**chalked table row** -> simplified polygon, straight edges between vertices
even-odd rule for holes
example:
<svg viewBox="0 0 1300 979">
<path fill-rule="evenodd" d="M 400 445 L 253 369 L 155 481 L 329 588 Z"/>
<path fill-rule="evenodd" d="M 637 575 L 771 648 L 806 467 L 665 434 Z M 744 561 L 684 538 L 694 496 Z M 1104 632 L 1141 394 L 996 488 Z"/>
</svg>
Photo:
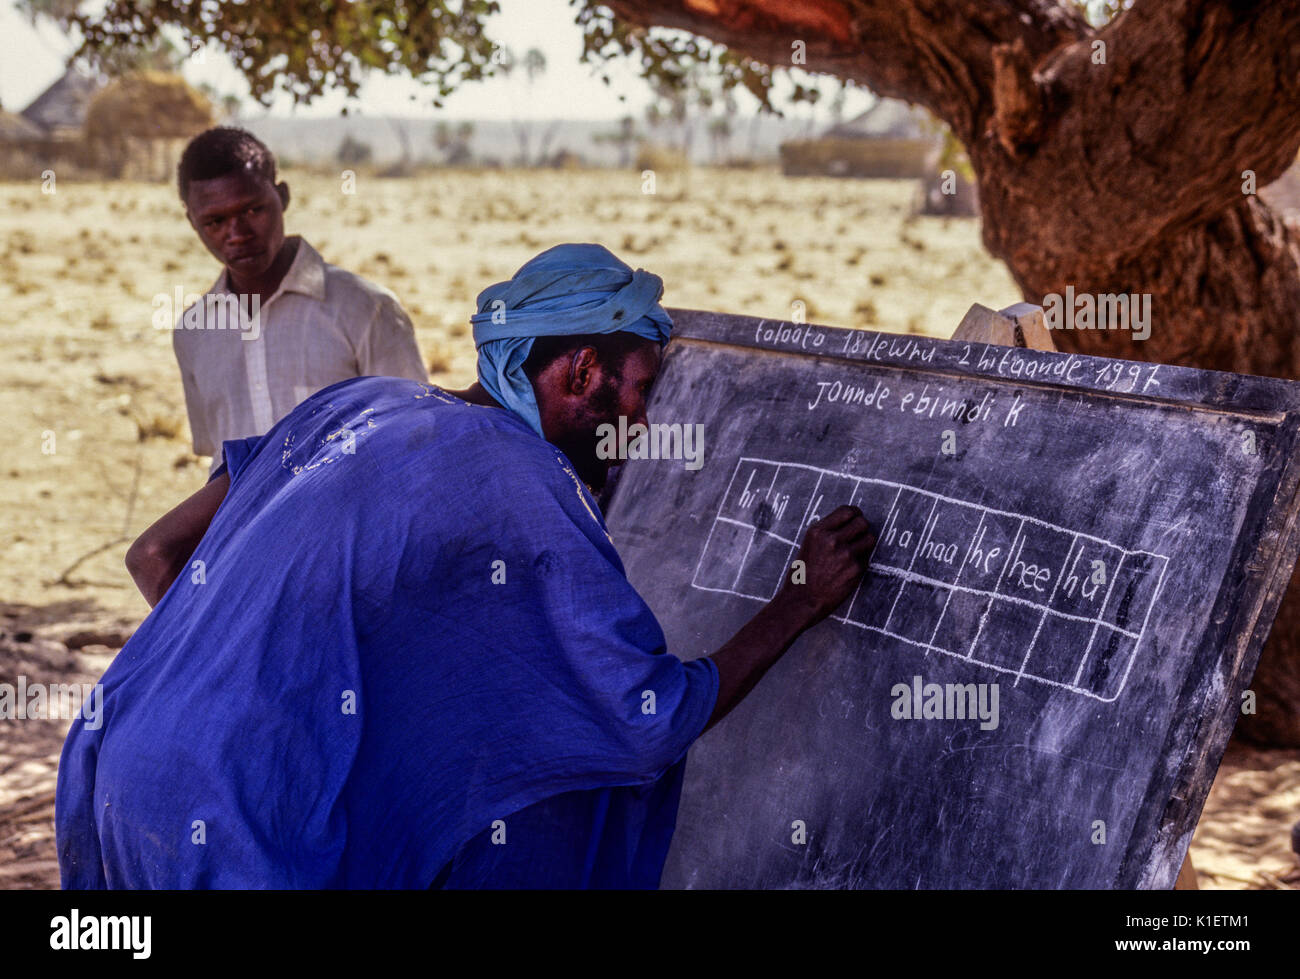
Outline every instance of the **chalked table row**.
<svg viewBox="0 0 1300 979">
<path fill-rule="evenodd" d="M 693 576 L 693 588 L 770 601 L 787 575 L 806 527 L 843 503 L 860 507 L 879 538 L 867 575 L 837 621 L 892 638 L 920 651 L 955 657 L 1021 679 L 1047 684 L 1106 702 L 1118 698 L 1135 663 L 1147 623 L 1159 594 L 1168 558 L 1024 515 L 1005 511 L 890 481 L 766 459 L 740 458 L 733 473 Z"/>
</svg>

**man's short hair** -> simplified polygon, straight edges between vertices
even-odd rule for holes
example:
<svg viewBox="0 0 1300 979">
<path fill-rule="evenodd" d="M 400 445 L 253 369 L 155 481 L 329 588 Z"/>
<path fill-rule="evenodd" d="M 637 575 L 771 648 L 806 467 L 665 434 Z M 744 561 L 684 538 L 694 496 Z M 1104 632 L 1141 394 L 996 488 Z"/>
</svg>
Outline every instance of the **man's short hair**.
<svg viewBox="0 0 1300 979">
<path fill-rule="evenodd" d="M 242 170 L 265 177 L 274 186 L 276 182 L 276 160 L 269 148 L 250 132 L 236 127 L 215 127 L 195 136 L 185 148 L 178 166 L 178 187 L 181 200 L 186 203 L 191 182 L 215 179 Z"/>
<path fill-rule="evenodd" d="M 625 331 L 618 331 L 612 333 L 564 335 L 549 335 L 536 338 L 522 367 L 523 371 L 529 382 L 535 384 L 537 376 L 554 361 L 587 346 L 594 348 L 600 361 L 616 379 L 621 378 L 621 369 L 627 357 L 645 344 L 655 342 L 637 334 Z"/>
</svg>

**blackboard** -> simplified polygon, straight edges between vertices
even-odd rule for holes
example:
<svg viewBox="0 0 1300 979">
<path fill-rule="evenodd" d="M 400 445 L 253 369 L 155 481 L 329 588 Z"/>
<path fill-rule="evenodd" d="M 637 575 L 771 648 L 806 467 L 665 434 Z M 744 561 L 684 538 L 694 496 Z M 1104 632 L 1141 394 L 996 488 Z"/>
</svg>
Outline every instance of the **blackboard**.
<svg viewBox="0 0 1300 979">
<path fill-rule="evenodd" d="M 648 407 L 652 423 L 703 425 L 703 466 L 663 458 L 627 461 L 608 503 L 608 526 L 630 578 L 663 624 L 670 652 L 688 661 L 715 651 L 774 594 L 808 523 L 844 502 L 861 507 L 880 537 L 864 585 L 834 616 L 805 633 L 734 712 L 693 746 L 663 887 L 1160 888 L 1172 886 L 1300 547 L 1296 517 L 1300 383 L 1216 372 L 673 309 L 676 326 Z"/>
</svg>

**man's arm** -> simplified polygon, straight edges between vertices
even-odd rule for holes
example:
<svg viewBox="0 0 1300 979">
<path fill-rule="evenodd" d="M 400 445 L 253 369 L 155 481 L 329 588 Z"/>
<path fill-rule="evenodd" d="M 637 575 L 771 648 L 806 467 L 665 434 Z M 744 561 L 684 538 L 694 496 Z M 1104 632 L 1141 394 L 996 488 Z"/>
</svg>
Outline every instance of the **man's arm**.
<svg viewBox="0 0 1300 979">
<path fill-rule="evenodd" d="M 208 528 L 230 485 L 229 474 L 223 473 L 158 520 L 142 533 L 128 550 L 125 560 L 128 571 L 151 608 L 155 606 L 185 567 Z"/>
<path fill-rule="evenodd" d="M 864 574 L 876 540 L 860 509 L 843 505 L 809 527 L 797 558 L 804 563 L 805 581 L 797 585 L 788 578 L 776 596 L 710 658 L 718 669 L 719 687 L 715 708 L 705 728 L 706 732 L 740 702 L 802 633 L 827 617 L 851 595 Z"/>
</svg>

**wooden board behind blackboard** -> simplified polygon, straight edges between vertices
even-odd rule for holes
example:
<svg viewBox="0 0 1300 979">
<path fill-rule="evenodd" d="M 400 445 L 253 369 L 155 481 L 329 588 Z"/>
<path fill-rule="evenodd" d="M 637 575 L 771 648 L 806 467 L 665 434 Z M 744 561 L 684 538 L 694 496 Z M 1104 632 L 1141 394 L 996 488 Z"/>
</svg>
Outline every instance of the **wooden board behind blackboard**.
<svg viewBox="0 0 1300 979">
<path fill-rule="evenodd" d="M 607 519 L 630 579 L 659 617 L 672 653 L 689 660 L 716 651 L 774 592 L 808 523 L 844 502 L 860 506 L 881 537 L 867 579 L 835 616 L 806 633 L 739 707 L 693 747 L 664 887 L 1169 887 L 1173 883 L 1297 554 L 1297 429 L 1300 383 L 1090 357 L 672 310 L 676 325 L 650 405 L 651 422 L 704 425 L 705 456 L 697 472 L 673 460 L 633 460 L 623 466 Z M 900 699 L 923 703 L 931 685 L 998 696 L 998 719 L 897 719 Z M 920 677 L 921 699 L 899 698 Z"/>
</svg>

